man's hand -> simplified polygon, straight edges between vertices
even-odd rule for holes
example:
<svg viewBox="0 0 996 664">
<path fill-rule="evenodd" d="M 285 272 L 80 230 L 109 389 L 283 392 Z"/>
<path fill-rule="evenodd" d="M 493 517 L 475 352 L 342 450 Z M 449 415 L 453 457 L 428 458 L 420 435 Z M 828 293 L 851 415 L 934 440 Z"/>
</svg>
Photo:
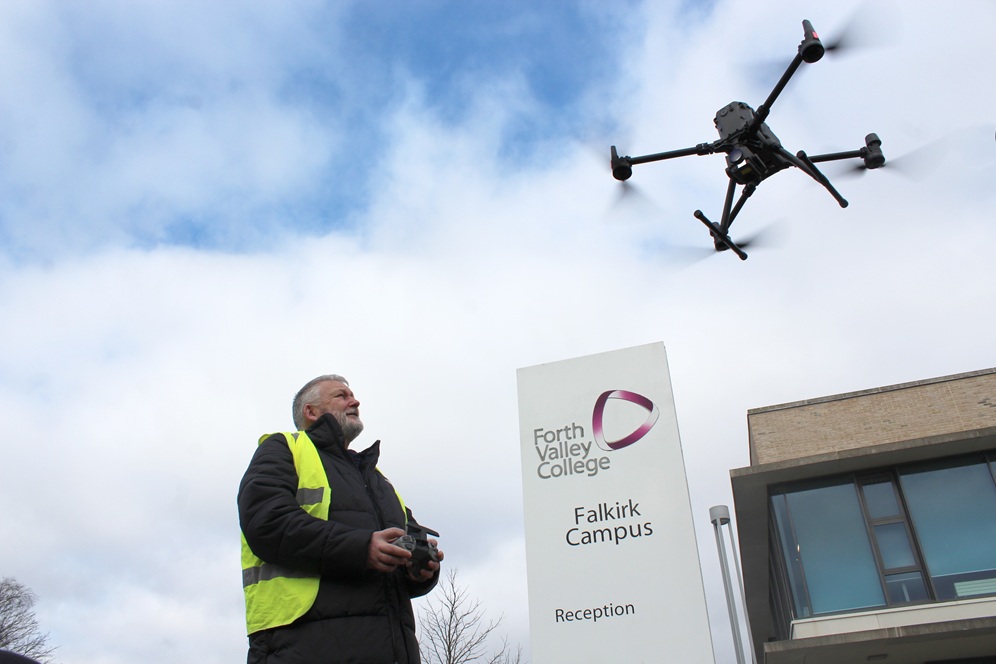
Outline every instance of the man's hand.
<svg viewBox="0 0 996 664">
<path fill-rule="evenodd" d="M 432 578 L 435 573 L 440 569 L 440 563 L 444 557 L 444 552 L 437 549 L 437 554 L 438 562 L 430 560 L 426 563 L 427 567 L 421 570 L 418 575 L 414 574 L 412 569 L 408 569 L 408 576 L 413 580 L 419 582 L 427 581 Z M 437 540 L 428 537 L 428 542 L 434 545 L 438 544 Z"/>
<path fill-rule="evenodd" d="M 376 571 L 387 573 L 394 571 L 397 567 L 406 565 L 412 554 L 407 550 L 391 543 L 391 541 L 406 534 L 404 530 L 397 528 L 389 528 L 381 531 L 376 531 L 372 534 L 368 549 L 367 567 Z"/>
</svg>

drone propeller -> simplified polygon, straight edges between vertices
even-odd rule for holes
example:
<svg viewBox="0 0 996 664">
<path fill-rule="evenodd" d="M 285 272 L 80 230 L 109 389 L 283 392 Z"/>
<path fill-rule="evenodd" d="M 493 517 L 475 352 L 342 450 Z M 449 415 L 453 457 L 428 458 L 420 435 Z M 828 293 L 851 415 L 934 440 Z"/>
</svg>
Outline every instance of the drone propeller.
<svg viewBox="0 0 996 664">
<path fill-rule="evenodd" d="M 783 220 L 778 220 L 761 227 L 751 234 L 733 239 L 736 245 L 741 249 L 745 250 L 749 248 L 753 250 L 777 248 L 784 245 L 787 232 L 787 227 Z M 713 252 L 722 252 L 729 249 L 721 243 Z"/>
<path fill-rule="evenodd" d="M 869 0 L 857 8 L 849 17 L 843 26 L 825 36 L 814 34 L 821 49 L 813 49 L 814 59 L 807 59 L 806 62 L 815 62 L 825 54 L 834 57 L 840 57 L 864 49 L 882 46 L 896 41 L 896 35 L 889 31 L 894 22 L 884 15 L 884 9 Z M 758 84 L 767 83 L 779 73 L 785 71 L 790 60 L 779 59 L 751 63 L 749 76 Z M 807 76 L 808 67 L 803 67 L 794 76 Z M 812 29 L 811 22 L 805 29 Z"/>
<path fill-rule="evenodd" d="M 849 51 L 867 47 L 874 44 L 868 36 L 864 27 L 857 23 L 852 19 L 842 30 L 831 38 L 824 41 L 825 52 L 832 55 L 840 55 L 845 54 Z"/>
<path fill-rule="evenodd" d="M 775 248 L 784 244 L 787 231 L 787 227 L 783 220 L 778 220 L 761 227 L 753 233 L 738 240 L 738 245 L 743 248 L 750 247 L 757 249 Z"/>
<path fill-rule="evenodd" d="M 853 164 L 834 177 L 857 177 L 865 175 L 870 170 L 876 170 L 884 168 L 888 172 L 892 172 L 916 179 L 925 177 L 931 166 L 931 162 L 921 149 L 906 154 L 896 158 L 887 159 L 885 163 L 876 169 L 871 169 L 863 163 Z"/>
<path fill-rule="evenodd" d="M 660 214 L 658 207 L 642 189 L 628 181 L 618 183 L 619 191 L 611 207 L 615 216 L 625 218 L 640 218 Z"/>
<path fill-rule="evenodd" d="M 853 50 L 881 46 L 895 41 L 897 35 L 889 30 L 896 25 L 895 18 L 885 15 L 886 9 L 879 3 L 868 1 L 863 3 L 850 15 L 845 23 L 839 30 L 822 40 L 826 53 L 833 55 L 841 55 Z"/>
<path fill-rule="evenodd" d="M 917 180 L 927 177 L 944 163 L 952 152 L 967 154 L 978 151 L 982 144 L 987 141 L 992 127 L 978 127 L 957 130 L 894 158 L 888 158 L 880 168 Z M 863 162 L 847 168 L 839 174 L 845 176 L 861 176 L 869 169 Z"/>
</svg>

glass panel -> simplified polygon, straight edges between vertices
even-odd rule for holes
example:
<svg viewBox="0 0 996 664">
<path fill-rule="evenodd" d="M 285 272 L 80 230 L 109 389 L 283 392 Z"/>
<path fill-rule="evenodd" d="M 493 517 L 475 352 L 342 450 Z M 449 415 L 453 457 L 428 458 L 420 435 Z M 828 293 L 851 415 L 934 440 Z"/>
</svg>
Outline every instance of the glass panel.
<svg viewBox="0 0 996 664">
<path fill-rule="evenodd" d="M 923 601 L 927 601 L 929 597 L 921 572 L 886 575 L 886 586 L 889 597 L 890 603 L 897 604 Z"/>
<path fill-rule="evenodd" d="M 884 570 L 915 566 L 915 560 L 904 523 L 892 523 L 875 526 L 874 530 L 876 539 L 882 559 Z"/>
<path fill-rule="evenodd" d="M 797 553 L 804 572 L 813 614 L 818 614 L 880 606 L 885 605 L 885 598 L 859 503 L 855 484 L 847 482 L 787 493 L 786 499 L 797 546 Z"/>
<path fill-rule="evenodd" d="M 974 463 L 956 462 L 925 464 L 900 473 L 901 485 L 924 558 L 939 599 L 951 599 L 978 594 L 978 584 L 967 583 L 996 578 L 996 487 L 988 465 L 980 460 Z"/>
<path fill-rule="evenodd" d="M 781 544 L 782 555 L 789 578 L 789 584 L 794 606 L 794 617 L 799 618 L 807 618 L 812 616 L 805 588 L 805 582 L 798 554 L 798 547 L 787 514 L 787 507 L 784 495 L 774 495 L 771 500 L 774 515 Z"/>
<path fill-rule="evenodd" d="M 866 505 L 870 519 L 876 519 L 899 515 L 900 511 L 891 480 L 862 485 Z"/>
</svg>

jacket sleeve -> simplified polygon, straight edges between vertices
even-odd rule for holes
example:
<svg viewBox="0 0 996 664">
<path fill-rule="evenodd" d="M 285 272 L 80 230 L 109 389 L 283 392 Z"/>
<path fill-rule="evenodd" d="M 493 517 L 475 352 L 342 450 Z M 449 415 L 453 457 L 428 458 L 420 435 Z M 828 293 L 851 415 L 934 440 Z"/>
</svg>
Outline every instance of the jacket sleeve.
<svg viewBox="0 0 996 664">
<path fill-rule="evenodd" d="M 297 477 L 291 453 L 282 435 L 274 435 L 259 445 L 241 482 L 238 497 L 239 518 L 242 531 L 251 550 L 265 561 L 308 573 L 334 577 L 354 577 L 367 573 L 366 563 L 371 530 L 353 528 L 333 521 L 325 521 L 307 513 L 296 503 Z"/>
<path fill-rule="evenodd" d="M 404 576 L 408 589 L 410 597 L 414 598 L 424 596 L 434 589 L 438 582 L 441 569 L 435 571 L 432 577 L 428 580 L 419 582 L 414 580 L 406 574 Z M 415 519 L 410 509 L 406 507 L 407 521 L 416 525 L 420 525 Z"/>
</svg>

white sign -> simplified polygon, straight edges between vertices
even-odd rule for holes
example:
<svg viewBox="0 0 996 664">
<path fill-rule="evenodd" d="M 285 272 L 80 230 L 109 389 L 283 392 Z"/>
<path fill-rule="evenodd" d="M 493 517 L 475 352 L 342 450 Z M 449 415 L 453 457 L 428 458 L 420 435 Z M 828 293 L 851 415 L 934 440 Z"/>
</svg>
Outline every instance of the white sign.
<svg viewBox="0 0 996 664">
<path fill-rule="evenodd" d="M 518 370 L 518 391 L 526 537 L 532 659 L 535 664 L 653 663 L 714 664 L 711 637 L 664 344 L 659 343 Z"/>
</svg>

